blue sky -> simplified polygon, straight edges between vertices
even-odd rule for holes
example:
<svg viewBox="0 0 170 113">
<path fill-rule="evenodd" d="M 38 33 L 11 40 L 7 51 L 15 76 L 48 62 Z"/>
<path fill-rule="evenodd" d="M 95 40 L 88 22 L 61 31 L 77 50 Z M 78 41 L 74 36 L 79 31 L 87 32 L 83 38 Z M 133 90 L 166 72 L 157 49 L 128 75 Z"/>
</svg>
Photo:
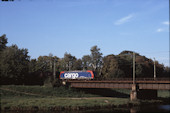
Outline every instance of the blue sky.
<svg viewBox="0 0 170 113">
<path fill-rule="evenodd" d="M 124 50 L 128 50 L 137 52 L 149 58 L 154 58 L 165 65 L 165 66 L 169 66 L 169 0 L 14 0 L 14 2 L 0 2 L 0 35 L 6 34 L 8 39 L 8 46 L 13 44 L 17 44 L 19 48 L 27 48 L 32 59 L 33 58 L 38 58 L 38 56 L 48 55 L 50 53 L 61 58 L 63 57 L 65 52 L 70 53 L 78 58 L 81 58 L 85 55 L 90 54 L 90 48 L 95 45 L 99 47 L 104 56 L 111 54 L 117 55 Z"/>
</svg>

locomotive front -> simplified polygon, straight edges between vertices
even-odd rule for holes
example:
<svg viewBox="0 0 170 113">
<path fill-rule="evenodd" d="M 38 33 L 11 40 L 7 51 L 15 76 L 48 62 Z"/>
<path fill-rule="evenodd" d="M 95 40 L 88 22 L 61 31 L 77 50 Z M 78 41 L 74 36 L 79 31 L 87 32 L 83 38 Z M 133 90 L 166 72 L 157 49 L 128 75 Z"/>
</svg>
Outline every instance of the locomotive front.
<svg viewBox="0 0 170 113">
<path fill-rule="evenodd" d="M 93 71 L 89 70 L 85 71 L 64 71 L 60 72 L 60 79 L 65 80 L 72 80 L 75 79 L 73 80 L 78 79 L 76 80 L 82 79 L 87 80 L 94 79 L 94 75 Z"/>
</svg>

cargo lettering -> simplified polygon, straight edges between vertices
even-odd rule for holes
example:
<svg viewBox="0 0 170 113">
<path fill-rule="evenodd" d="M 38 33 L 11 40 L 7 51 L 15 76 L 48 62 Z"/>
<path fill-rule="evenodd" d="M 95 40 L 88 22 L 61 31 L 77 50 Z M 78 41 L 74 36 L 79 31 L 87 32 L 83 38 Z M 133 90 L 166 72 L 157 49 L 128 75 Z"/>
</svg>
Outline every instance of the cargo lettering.
<svg viewBox="0 0 170 113">
<path fill-rule="evenodd" d="M 70 78 L 75 79 L 79 77 L 79 74 L 77 73 L 65 73 L 64 76 L 64 78 Z"/>
</svg>

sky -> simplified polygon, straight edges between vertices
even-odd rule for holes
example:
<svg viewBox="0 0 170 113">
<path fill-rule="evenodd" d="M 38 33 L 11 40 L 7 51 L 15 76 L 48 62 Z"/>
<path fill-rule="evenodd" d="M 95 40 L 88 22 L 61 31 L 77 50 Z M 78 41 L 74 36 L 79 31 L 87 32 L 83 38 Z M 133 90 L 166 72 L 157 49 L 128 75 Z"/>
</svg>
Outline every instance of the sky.
<svg viewBox="0 0 170 113">
<path fill-rule="evenodd" d="M 143 56 L 153 59 L 155 58 L 160 63 L 168 67 L 170 62 L 169 59 L 169 35 L 170 37 L 169 27 L 170 23 L 169 22 L 169 0 L 15 0 L 13 1 L 4 2 L 0 1 L 0 35 L 6 34 L 8 41 L 8 46 L 15 44 L 20 48 L 27 48 L 30 55 L 32 59 L 41 56 L 48 55 L 51 53 L 59 58 L 63 58 L 65 53 L 69 53 L 77 58 L 81 58 L 85 55 L 89 55 L 91 47 L 97 45 L 98 49 L 99 47 L 104 56 L 111 54 L 117 55 L 121 52 L 125 50 L 134 51 L 138 53 Z"/>
</svg>

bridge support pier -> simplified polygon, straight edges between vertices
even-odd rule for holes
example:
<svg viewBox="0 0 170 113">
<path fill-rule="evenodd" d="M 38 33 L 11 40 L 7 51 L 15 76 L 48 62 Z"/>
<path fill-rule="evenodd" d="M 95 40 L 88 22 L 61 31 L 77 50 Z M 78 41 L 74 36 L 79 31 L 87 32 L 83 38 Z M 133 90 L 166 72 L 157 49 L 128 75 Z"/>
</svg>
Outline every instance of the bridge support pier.
<svg viewBox="0 0 170 113">
<path fill-rule="evenodd" d="M 130 100 L 145 99 L 156 99 L 157 97 L 157 90 L 143 89 L 139 89 L 138 85 L 136 84 L 132 84 L 132 90 L 130 94 Z"/>
<path fill-rule="evenodd" d="M 137 100 L 137 85 L 136 84 L 132 84 L 132 89 L 130 93 L 130 100 L 132 101 L 133 100 Z"/>
</svg>

